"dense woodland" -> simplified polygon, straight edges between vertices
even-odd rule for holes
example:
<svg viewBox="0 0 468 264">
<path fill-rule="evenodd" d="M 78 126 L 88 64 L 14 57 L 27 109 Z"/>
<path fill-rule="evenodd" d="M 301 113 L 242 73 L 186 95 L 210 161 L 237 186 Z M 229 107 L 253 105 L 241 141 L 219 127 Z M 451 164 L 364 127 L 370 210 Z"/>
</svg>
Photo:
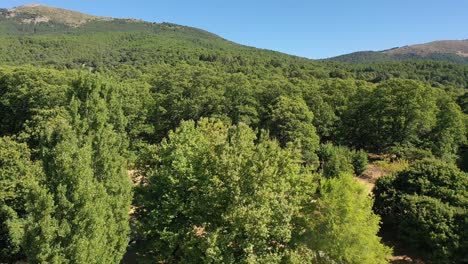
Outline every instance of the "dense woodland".
<svg viewBox="0 0 468 264">
<path fill-rule="evenodd" d="M 422 60 L 445 61 L 462 64 L 468 64 L 468 57 L 464 56 L 460 56 L 456 54 L 450 53 L 433 53 L 423 57 L 413 53 L 405 54 L 387 54 L 382 52 L 368 51 L 362 51 L 330 58 L 330 60 L 343 62 L 354 63 L 364 63 L 387 62 L 399 62 L 415 60 L 422 61 Z"/>
<path fill-rule="evenodd" d="M 468 185 L 467 162 L 468 66 L 449 62 L 417 61 L 359 64 L 309 60 L 269 51 L 240 46 L 203 31 L 170 24 L 153 24 L 129 21 L 95 22 L 67 33 L 16 25 L 6 20 L 0 39 L 0 220 L 0 263 L 119 263 L 127 250 L 141 263 L 387 263 L 393 251 L 381 241 L 379 230 L 383 228 L 397 234 L 399 242 L 409 247 L 429 263 L 468 263 Z M 370 196 L 355 179 L 367 168 L 369 153 L 405 165 L 398 172 L 381 178 Z"/>
</svg>

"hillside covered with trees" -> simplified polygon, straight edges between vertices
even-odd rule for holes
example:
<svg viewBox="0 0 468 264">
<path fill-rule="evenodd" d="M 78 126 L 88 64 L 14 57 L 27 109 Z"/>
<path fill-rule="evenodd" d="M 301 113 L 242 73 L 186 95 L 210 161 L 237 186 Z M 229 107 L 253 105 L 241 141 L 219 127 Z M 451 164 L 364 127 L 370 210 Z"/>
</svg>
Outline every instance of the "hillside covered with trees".
<svg viewBox="0 0 468 264">
<path fill-rule="evenodd" d="M 312 60 L 239 45 L 205 31 L 179 25 L 97 17 L 41 6 L 27 6 L 14 10 L 0 9 L 0 263 L 119 263 L 123 260 L 143 263 L 388 263 L 393 250 L 382 242 L 381 229 L 395 233 L 399 243 L 409 247 L 428 263 L 467 263 L 468 191 L 467 117 L 468 111 L 468 65 L 447 62 L 414 60 L 358 64 Z M 408 166 L 378 180 L 371 196 L 356 179 L 367 170 L 372 155 Z"/>
</svg>

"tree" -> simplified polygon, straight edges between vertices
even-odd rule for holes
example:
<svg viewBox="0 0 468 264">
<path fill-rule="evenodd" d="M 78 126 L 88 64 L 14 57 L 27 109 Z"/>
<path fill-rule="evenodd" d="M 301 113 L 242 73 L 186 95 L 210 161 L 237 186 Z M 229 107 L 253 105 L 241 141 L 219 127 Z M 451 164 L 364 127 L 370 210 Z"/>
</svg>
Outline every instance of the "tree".
<svg viewBox="0 0 468 264">
<path fill-rule="evenodd" d="M 468 93 L 466 92 L 464 92 L 457 100 L 457 104 L 460 106 L 463 112 L 463 113 L 468 114 Z"/>
<path fill-rule="evenodd" d="M 154 88 L 152 88 L 157 108 L 155 108 L 153 113 L 155 129 L 155 142 L 160 142 L 167 134 L 170 130 L 174 129 L 184 120 L 197 120 L 203 117 L 220 116 L 224 113 L 224 99 L 223 79 L 224 75 L 216 74 L 212 69 L 208 69 L 201 67 L 190 67 L 187 65 L 181 65 L 176 68 L 162 67 L 156 71 L 153 78 L 150 82 Z"/>
<path fill-rule="evenodd" d="M 357 151 L 353 150 L 343 146 L 335 146 L 331 143 L 327 143 L 320 146 L 319 155 L 321 163 L 321 171 L 323 175 L 328 178 L 337 176 L 346 173 L 350 174 L 361 175 L 367 168 L 368 162 L 367 153 L 361 150 Z"/>
<path fill-rule="evenodd" d="M 346 111 L 350 101 L 358 90 L 358 86 L 356 81 L 352 80 L 332 79 L 322 80 L 320 87 L 324 101 L 328 103 L 335 111 L 335 115 L 341 118 L 342 114 Z"/>
<path fill-rule="evenodd" d="M 458 169 L 455 165 L 437 159 L 425 159 L 416 162 L 407 169 L 394 176 L 387 176 L 379 179 L 374 190 L 376 201 L 374 205 L 375 211 L 383 216 L 384 221 L 401 239 L 404 243 L 418 251 L 432 261 L 448 263 L 457 263 L 466 261 L 468 257 L 464 249 L 466 234 L 466 220 L 468 216 L 467 206 L 468 202 L 468 175 Z"/>
<path fill-rule="evenodd" d="M 237 124 L 241 122 L 251 126 L 256 125 L 258 122 L 257 102 L 253 94 L 254 90 L 245 75 L 239 73 L 237 74 L 232 74 L 227 81 L 225 89 L 225 100 L 224 104 L 226 107 L 226 113 L 233 123 L 233 124 Z"/>
<path fill-rule="evenodd" d="M 63 106 L 66 101 L 66 93 L 70 83 L 70 79 L 75 76 L 75 72 L 63 72 L 55 70 L 35 68 L 31 67 L 23 67 L 21 68 L 14 68 L 0 69 L 0 135 L 4 135 L 11 136 L 19 133 L 24 128 L 25 122 L 32 118 L 35 112 L 40 109 L 50 109 L 59 106 Z"/>
<path fill-rule="evenodd" d="M 150 147 L 141 162 L 140 170 L 147 181 L 139 189 L 137 197 L 138 215 L 142 237 L 142 255 L 149 255 L 152 261 L 195 263 L 203 262 L 224 263 L 304 263 L 326 261 L 350 263 L 385 263 L 390 250 L 382 245 L 376 234 L 379 228 L 379 219 L 371 210 L 372 201 L 349 174 L 329 180 L 323 179 L 319 194 L 315 192 L 316 176 L 309 174 L 302 164 L 300 152 L 290 146 L 283 149 L 274 141 L 270 141 L 264 133 L 258 139 L 253 131 L 243 124 L 229 127 L 218 121 L 203 119 L 196 124 L 192 121 L 182 122 L 181 126 L 159 145 Z"/>
<path fill-rule="evenodd" d="M 354 170 L 353 163 L 353 159 L 351 151 L 347 148 L 342 146 L 335 146 L 330 143 L 322 144 L 319 153 L 322 166 L 321 168 L 323 176 L 328 178 L 335 177 L 345 173 L 353 174 Z"/>
<path fill-rule="evenodd" d="M 360 99 L 358 104 L 351 108 L 349 110 L 343 119 L 348 120 L 346 128 L 350 130 L 346 134 L 349 142 L 353 145 L 375 151 L 382 151 L 391 146 L 409 144 L 420 145 L 430 134 L 436 123 L 436 115 L 438 111 L 436 103 L 436 94 L 434 89 L 423 85 L 414 81 L 393 79 L 382 83 L 365 97 Z M 360 122 L 353 121 L 361 118 Z"/>
<path fill-rule="evenodd" d="M 13 262 L 20 260 L 24 257 L 24 252 L 21 251 L 21 246 L 23 234 L 23 229 L 25 213 L 25 204 L 28 187 L 29 182 L 41 174 L 40 167 L 33 163 L 30 158 L 30 152 L 27 145 L 17 143 L 7 136 L 0 139 L 0 258 L 2 261 Z"/>
<path fill-rule="evenodd" d="M 359 176 L 360 175 L 365 172 L 368 166 L 368 155 L 365 151 L 361 150 L 357 150 L 359 151 L 355 151 L 352 153 L 353 165 L 354 169 L 354 173 Z"/>
<path fill-rule="evenodd" d="M 463 251 L 461 244 L 462 227 L 458 226 L 456 220 L 456 211 L 454 207 L 430 196 L 408 195 L 402 195 L 401 204 L 405 211 L 401 218 L 398 228 L 400 236 L 404 242 L 412 248 L 419 251 L 423 255 L 432 260 L 441 263 L 460 263 L 464 262 L 458 253 Z M 466 253 L 461 253 L 465 255 L 464 260 L 466 260 Z"/>
<path fill-rule="evenodd" d="M 27 199 L 27 222 L 25 228 L 24 250 L 29 260 L 34 263 L 61 263 L 65 262 L 84 263 L 97 263 L 102 260 L 109 261 L 115 261 L 113 254 L 115 253 L 108 239 L 115 235 L 107 231 L 108 226 L 112 227 L 114 223 L 106 218 L 111 216 L 112 209 L 108 203 L 105 189 L 94 177 L 92 166 L 92 147 L 88 144 L 83 146 L 66 119 L 57 118 L 51 122 L 43 143 L 45 145 L 43 157 L 45 175 L 45 179 L 39 179 L 32 186 L 31 192 Z"/>
<path fill-rule="evenodd" d="M 125 170 L 125 151 L 127 147 L 125 133 L 125 121 L 118 96 L 118 89 L 109 81 L 105 82 L 98 76 L 85 74 L 74 82 L 69 97 L 69 104 L 67 108 L 57 110 L 55 116 L 43 120 L 40 126 L 39 150 L 45 176 L 32 182 L 30 193 L 27 197 L 25 233 L 23 248 L 30 261 L 36 263 L 61 263 L 65 262 L 82 263 L 118 263 L 122 257 L 128 243 L 130 202 L 131 198 L 131 186 Z"/>
<path fill-rule="evenodd" d="M 443 94 L 438 101 L 439 111 L 437 117 L 437 122 L 431 134 L 431 140 L 429 146 L 437 157 L 446 160 L 453 163 L 457 158 L 458 151 L 460 146 L 467 143 L 466 133 L 467 123 L 466 114 L 463 113 L 458 105 L 450 98 L 446 95 Z"/>
<path fill-rule="evenodd" d="M 307 250 L 300 250 L 291 242 L 294 231 L 293 221 L 298 216 L 303 204 L 310 200 L 315 188 L 312 175 L 303 173 L 300 164 L 300 153 L 291 148 L 283 149 L 275 142 L 269 140 L 265 134 L 258 139 L 254 132 L 244 124 L 229 127 L 216 120 L 202 119 L 196 124 L 192 121 L 182 122 L 181 126 L 159 145 L 151 148 L 142 163 L 141 171 L 148 180 L 148 184 L 140 187 L 138 199 L 138 213 L 147 254 L 149 253 L 154 261 L 189 263 L 211 262 L 218 263 L 279 263 L 286 258 L 307 261 Z"/>
<path fill-rule="evenodd" d="M 315 214 L 318 219 L 314 220 L 311 225 L 310 242 L 316 250 L 321 253 L 318 256 L 319 263 L 387 263 L 387 258 L 391 255 L 391 250 L 382 244 L 377 234 L 379 227 L 380 218 L 372 212 L 372 199 L 368 197 L 365 191 L 353 178 L 352 174 L 343 174 L 327 179 L 322 179 L 320 186 L 320 194 L 317 201 L 318 212 Z"/>
<path fill-rule="evenodd" d="M 325 102 L 323 98 L 324 96 L 320 90 L 314 86 L 305 86 L 303 93 L 304 100 L 310 109 L 314 114 L 314 118 L 313 122 L 317 130 L 317 133 L 322 140 L 332 140 L 335 135 L 338 124 L 339 119 L 336 114 L 333 108 L 329 103 Z"/>
<path fill-rule="evenodd" d="M 319 147 L 319 138 L 316 133 L 316 130 L 313 124 L 313 113 L 308 108 L 304 101 L 300 98 L 292 98 L 280 96 L 270 108 L 270 134 L 277 139 L 283 147 L 288 143 L 296 143 L 300 144 L 303 150 L 303 158 L 306 163 L 314 166 L 318 166 L 318 157 L 316 153 Z"/>
</svg>

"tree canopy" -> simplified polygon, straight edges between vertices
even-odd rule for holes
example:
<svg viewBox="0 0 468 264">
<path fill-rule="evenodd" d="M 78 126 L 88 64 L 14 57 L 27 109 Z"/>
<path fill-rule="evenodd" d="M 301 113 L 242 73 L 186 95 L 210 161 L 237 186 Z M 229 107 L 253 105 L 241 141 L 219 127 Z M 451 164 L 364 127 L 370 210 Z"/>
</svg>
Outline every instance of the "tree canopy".
<svg viewBox="0 0 468 264">
<path fill-rule="evenodd" d="M 390 253 L 378 236 L 380 216 L 383 224 L 432 262 L 466 262 L 466 174 L 458 168 L 468 169 L 467 138 L 468 66 L 449 62 L 412 60 L 355 64 L 312 60 L 235 44 L 205 31 L 167 23 L 157 24 L 128 20 L 94 21 L 82 27 L 47 22 L 25 24 L 4 16 L 9 10 L 0 10 L 0 192 L 0 262 L 59 263 L 119 263 L 127 249 L 130 256 L 135 250 L 141 261 L 176 263 L 384 263 Z M 380 158 L 408 165 L 410 169 L 380 179 L 374 191 L 375 203 L 352 177 L 366 175 L 368 163 Z"/>
<path fill-rule="evenodd" d="M 316 198 L 317 176 L 301 168 L 303 157 L 300 150 L 291 145 L 283 149 L 274 141 L 270 141 L 264 132 L 259 137 L 245 124 L 228 126 L 212 119 L 202 119 L 196 124 L 192 121 L 184 122 L 159 145 L 151 147 L 145 155 L 140 170 L 149 182 L 140 187 L 137 201 L 139 219 L 144 236 L 146 252 L 151 251 L 155 261 L 194 263 L 204 262 L 225 263 L 280 263 L 285 262 L 302 263 L 325 258 L 350 263 L 384 263 L 389 251 L 377 237 L 379 218 L 371 212 L 371 201 L 352 179 L 350 175 L 341 177 L 336 180 L 321 182 L 318 206 L 311 199 Z M 326 227 L 328 221 L 338 221 L 342 226 L 335 230 L 338 239 L 351 242 L 338 249 L 333 249 L 334 234 L 323 231 L 333 227 Z M 347 216 L 337 215 L 342 209 L 332 207 L 335 202 L 337 206 L 350 205 Z M 353 241 L 357 233 L 361 234 L 362 244 Z M 369 250 L 362 258 L 356 252 Z M 337 195 L 346 189 L 349 196 Z M 315 213 L 321 214 L 324 218 L 316 219 Z M 342 201 L 334 201 L 338 196 L 342 197 Z M 348 254 L 341 250 L 352 250 Z"/>
<path fill-rule="evenodd" d="M 466 227 L 468 195 L 468 175 L 460 170 L 454 165 L 439 160 L 429 159 L 424 159 L 413 164 L 410 168 L 395 175 L 385 177 L 379 180 L 374 191 L 376 199 L 374 207 L 376 211 L 383 216 L 387 223 L 391 224 L 406 245 L 414 248 L 423 254 L 429 259 L 436 262 L 455 263 L 465 262 L 468 257 L 465 250 L 466 242 Z"/>
</svg>

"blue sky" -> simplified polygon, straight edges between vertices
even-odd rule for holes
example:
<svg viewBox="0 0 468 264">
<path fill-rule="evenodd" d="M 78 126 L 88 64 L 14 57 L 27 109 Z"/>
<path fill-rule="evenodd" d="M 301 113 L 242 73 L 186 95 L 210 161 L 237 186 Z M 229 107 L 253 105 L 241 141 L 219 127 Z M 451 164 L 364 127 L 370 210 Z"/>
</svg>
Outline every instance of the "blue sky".
<svg viewBox="0 0 468 264">
<path fill-rule="evenodd" d="M 52 6 L 65 8 L 102 16 L 137 18 L 154 22 L 170 22 L 204 29 L 241 44 L 274 50 L 310 58 L 323 58 L 363 50 L 381 50 L 398 46 L 428 42 L 435 40 L 458 39 L 468 39 L 468 0 L 331 0 L 233 0 L 229 1 L 215 0 L 133 0 L 129 1 L 107 0 L 28 0 L 0 0 L 0 7 L 11 7 L 34 2 Z"/>
</svg>

